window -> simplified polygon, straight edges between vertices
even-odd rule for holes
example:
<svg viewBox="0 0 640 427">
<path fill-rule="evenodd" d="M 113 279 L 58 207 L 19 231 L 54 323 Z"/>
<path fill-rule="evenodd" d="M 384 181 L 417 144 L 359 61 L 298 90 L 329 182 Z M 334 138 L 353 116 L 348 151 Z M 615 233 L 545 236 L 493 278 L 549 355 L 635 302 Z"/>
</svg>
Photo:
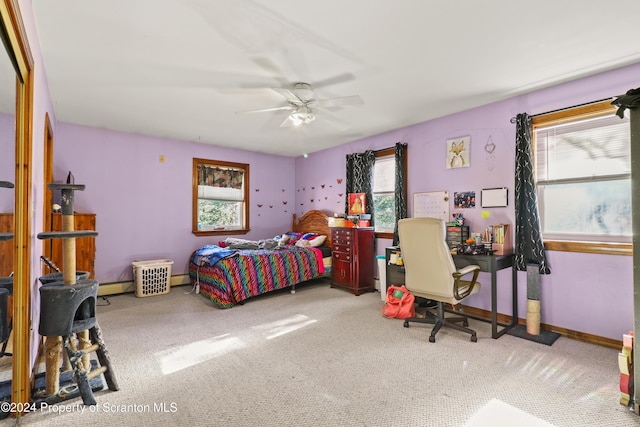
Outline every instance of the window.
<svg viewBox="0 0 640 427">
<path fill-rule="evenodd" d="M 375 230 L 377 237 L 392 238 L 396 222 L 395 191 L 396 164 L 395 155 L 395 148 L 391 148 L 380 150 L 375 153 L 376 159 L 375 158 L 373 185 L 374 221 Z M 406 178 L 406 161 L 404 167 L 404 175 Z"/>
<path fill-rule="evenodd" d="M 615 108 L 607 101 L 598 103 L 533 118 L 535 145 L 537 189 L 542 232 L 547 249 L 593 252 L 607 252 L 607 246 L 630 245 L 632 236 L 631 221 L 631 189 L 630 130 L 628 118 L 621 119 L 615 115 Z M 597 250 L 589 249 L 589 242 L 597 244 Z M 611 249 L 616 252 L 621 248 Z"/>
<path fill-rule="evenodd" d="M 245 164 L 193 158 L 193 208 L 192 233 L 199 235 L 230 234 L 244 234 L 249 231 L 249 165 Z"/>
<path fill-rule="evenodd" d="M 375 224 L 375 232 L 382 232 L 393 233 L 395 225 L 395 191 L 394 187 L 395 181 L 395 158 L 393 154 L 384 156 L 376 157 L 374 168 L 373 191 L 373 197 L 375 217 L 374 226 Z"/>
</svg>

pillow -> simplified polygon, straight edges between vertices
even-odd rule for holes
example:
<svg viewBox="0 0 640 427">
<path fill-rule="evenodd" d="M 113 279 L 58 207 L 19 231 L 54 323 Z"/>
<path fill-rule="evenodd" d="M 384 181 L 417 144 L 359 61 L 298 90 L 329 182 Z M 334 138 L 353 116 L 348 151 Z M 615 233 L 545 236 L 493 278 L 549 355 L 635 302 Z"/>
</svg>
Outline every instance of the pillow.
<svg viewBox="0 0 640 427">
<path fill-rule="evenodd" d="M 325 241 L 327 236 L 325 235 L 316 235 L 316 237 L 312 239 L 301 239 L 296 242 L 296 246 L 305 247 L 318 247 L 323 245 Z"/>
<path fill-rule="evenodd" d="M 308 240 L 301 239 L 295 242 L 295 246 L 302 247 L 310 247 L 310 244 Z"/>
<path fill-rule="evenodd" d="M 286 235 L 287 237 L 286 245 L 293 245 L 299 240 L 302 235 L 302 233 L 296 232 L 287 232 L 282 235 L 283 239 Z"/>
<path fill-rule="evenodd" d="M 317 235 L 316 237 L 310 240 L 309 239 L 310 246 L 314 247 L 318 247 L 323 245 L 327 237 L 326 235 Z"/>
</svg>

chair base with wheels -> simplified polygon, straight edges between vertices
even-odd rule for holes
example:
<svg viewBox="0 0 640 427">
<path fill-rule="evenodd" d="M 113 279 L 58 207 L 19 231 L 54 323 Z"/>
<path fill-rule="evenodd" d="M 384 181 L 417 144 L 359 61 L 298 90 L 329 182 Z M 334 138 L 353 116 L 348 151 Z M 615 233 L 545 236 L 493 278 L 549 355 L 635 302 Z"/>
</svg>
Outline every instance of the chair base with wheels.
<svg viewBox="0 0 640 427">
<path fill-rule="evenodd" d="M 41 303 L 40 322 L 39 331 L 41 335 L 51 339 L 62 337 L 63 345 L 74 373 L 74 378 L 83 401 L 84 405 L 97 405 L 96 401 L 89 383 L 90 379 L 103 373 L 109 389 L 115 391 L 119 390 L 102 335 L 95 316 L 95 309 L 98 287 L 98 282 L 94 280 L 81 280 L 73 285 L 66 285 L 62 282 L 55 282 L 40 287 Z M 85 330 L 89 330 L 89 343 L 85 346 L 76 346 L 74 335 Z M 101 366 L 97 369 L 91 370 L 89 355 L 92 351 L 96 353 Z"/>
<path fill-rule="evenodd" d="M 438 301 L 435 308 L 436 312 L 435 314 L 427 310 L 425 318 L 411 318 L 405 319 L 403 326 L 408 329 L 410 322 L 434 324 L 428 342 L 435 343 L 436 339 L 436 335 L 443 325 L 457 330 L 471 334 L 470 340 L 473 342 L 477 342 L 477 336 L 475 331 L 469 328 L 468 317 L 463 315 L 458 311 L 446 308 L 442 302 Z M 460 315 L 455 317 L 445 317 L 445 312 Z"/>
</svg>

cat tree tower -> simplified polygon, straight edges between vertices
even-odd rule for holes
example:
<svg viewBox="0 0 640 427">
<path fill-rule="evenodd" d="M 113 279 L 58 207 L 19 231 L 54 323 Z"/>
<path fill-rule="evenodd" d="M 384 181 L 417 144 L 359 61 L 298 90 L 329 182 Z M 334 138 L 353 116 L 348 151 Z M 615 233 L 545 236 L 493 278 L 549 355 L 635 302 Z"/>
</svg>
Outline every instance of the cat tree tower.
<svg viewBox="0 0 640 427">
<path fill-rule="evenodd" d="M 64 347 L 74 372 L 74 378 L 85 405 L 96 405 L 89 380 L 103 373 L 109 389 L 115 391 L 119 390 L 95 314 L 95 306 L 99 282 L 94 280 L 78 279 L 76 269 L 76 250 L 75 239 L 81 237 L 96 237 L 98 233 L 94 231 L 74 230 L 74 212 L 73 208 L 74 192 L 84 190 L 85 186 L 67 182 L 66 184 L 48 184 L 48 189 L 61 191 L 62 231 L 50 231 L 37 234 L 39 239 L 62 239 L 63 259 L 62 281 L 59 280 L 60 273 L 49 274 L 57 280 L 40 287 L 41 301 L 39 333 L 46 338 L 45 348 L 46 354 L 46 394 L 52 403 L 63 398 L 60 388 L 60 353 Z M 101 366 L 91 371 L 90 353 L 95 351 Z M 77 345 L 74 339 L 74 334 L 77 339 Z"/>
</svg>

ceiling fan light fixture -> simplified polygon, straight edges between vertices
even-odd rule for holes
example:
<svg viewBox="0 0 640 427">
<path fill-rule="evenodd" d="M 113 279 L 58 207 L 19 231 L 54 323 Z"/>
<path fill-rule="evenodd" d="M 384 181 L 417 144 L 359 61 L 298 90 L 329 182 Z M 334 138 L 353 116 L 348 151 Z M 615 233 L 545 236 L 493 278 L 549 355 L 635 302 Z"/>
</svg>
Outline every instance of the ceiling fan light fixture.
<svg viewBox="0 0 640 427">
<path fill-rule="evenodd" d="M 315 116 L 308 107 L 303 107 L 305 108 L 300 108 L 296 110 L 289 115 L 290 120 L 292 121 L 294 126 L 299 126 L 303 124 L 308 124 L 315 120 Z"/>
<path fill-rule="evenodd" d="M 362 98 L 357 95 L 346 96 L 334 98 L 321 99 L 317 99 L 310 84 L 301 82 L 297 82 L 292 84 L 291 89 L 280 87 L 273 87 L 269 88 L 287 100 L 287 104 L 274 107 L 257 109 L 243 112 L 244 113 L 266 112 L 287 110 L 289 113 L 280 124 L 280 127 L 299 127 L 305 124 L 309 124 L 316 120 L 316 113 L 320 116 L 321 121 L 324 120 L 344 131 L 348 126 L 330 114 L 331 113 L 325 109 L 329 108 L 363 104 Z"/>
<path fill-rule="evenodd" d="M 300 83 L 302 82 L 294 84 L 293 92 L 298 99 L 305 103 L 311 101 L 314 97 L 314 93 L 312 89 L 310 84 L 306 83 Z"/>
</svg>

